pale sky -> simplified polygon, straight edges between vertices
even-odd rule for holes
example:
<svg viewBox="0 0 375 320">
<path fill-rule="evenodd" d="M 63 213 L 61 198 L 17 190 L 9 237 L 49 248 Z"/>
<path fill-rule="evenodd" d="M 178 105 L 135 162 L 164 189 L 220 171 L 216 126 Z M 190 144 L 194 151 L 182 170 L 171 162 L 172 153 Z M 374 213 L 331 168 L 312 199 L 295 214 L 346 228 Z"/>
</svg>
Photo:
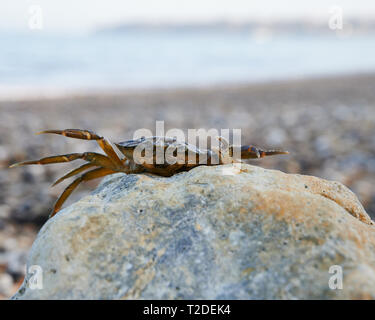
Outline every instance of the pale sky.
<svg viewBox="0 0 375 320">
<path fill-rule="evenodd" d="M 39 5 L 42 10 L 44 28 L 53 31 L 59 30 L 86 31 L 99 27 L 132 22 L 183 22 L 219 20 L 240 21 L 255 19 L 260 20 L 289 19 L 299 19 L 308 18 L 326 21 L 330 15 L 330 9 L 334 6 L 341 6 L 345 18 L 357 17 L 375 19 L 375 0 L 238 0 L 34 0 L 0 0 L 0 30 L 27 29 L 29 16 L 29 9 L 31 5 Z"/>
</svg>

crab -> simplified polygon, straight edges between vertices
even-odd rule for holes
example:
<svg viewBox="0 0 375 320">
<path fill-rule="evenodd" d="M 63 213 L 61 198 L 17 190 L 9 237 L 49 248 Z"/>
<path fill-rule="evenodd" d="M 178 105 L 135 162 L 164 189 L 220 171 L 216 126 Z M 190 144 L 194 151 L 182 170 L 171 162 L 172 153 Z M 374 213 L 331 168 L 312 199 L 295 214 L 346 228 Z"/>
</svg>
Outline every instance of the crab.
<svg viewBox="0 0 375 320">
<path fill-rule="evenodd" d="M 201 150 L 194 146 L 185 142 L 178 141 L 173 137 L 161 137 L 157 136 L 149 137 L 142 137 L 138 139 L 115 143 L 114 144 L 123 156 L 120 156 L 113 146 L 108 140 L 92 131 L 88 130 L 74 129 L 67 129 L 63 130 L 48 130 L 39 132 L 36 134 L 55 134 L 77 139 L 90 140 L 95 140 L 106 155 L 94 152 L 74 153 L 46 157 L 38 160 L 25 161 L 13 164 L 10 168 L 26 165 L 41 165 L 68 162 L 80 159 L 86 161 L 86 163 L 68 173 L 56 181 L 52 186 L 55 186 L 63 181 L 80 173 L 84 172 L 70 184 L 66 188 L 57 200 L 49 217 L 54 216 L 61 208 L 63 204 L 80 183 L 120 172 L 130 174 L 150 173 L 160 176 L 169 177 L 177 173 L 190 170 L 198 166 L 205 165 L 211 166 L 237 162 L 241 162 L 242 159 L 262 158 L 266 156 L 284 154 L 288 154 L 288 151 L 275 150 L 263 150 L 254 146 L 246 145 L 240 147 L 240 159 L 233 159 L 233 148 L 223 137 L 217 137 L 225 147 L 218 150 Z M 141 163 L 135 159 L 135 152 L 138 147 L 146 148 L 151 147 L 152 153 L 152 157 L 151 161 L 144 161 Z M 177 149 L 184 157 L 183 161 L 168 161 L 167 150 L 172 147 L 174 157 Z M 161 163 L 155 160 L 157 152 L 155 152 L 158 148 L 162 151 L 164 162 Z M 196 161 L 191 161 L 189 154 L 194 156 Z M 200 157 L 204 157 L 207 161 L 199 161 Z M 90 168 L 91 170 L 85 171 Z"/>
</svg>

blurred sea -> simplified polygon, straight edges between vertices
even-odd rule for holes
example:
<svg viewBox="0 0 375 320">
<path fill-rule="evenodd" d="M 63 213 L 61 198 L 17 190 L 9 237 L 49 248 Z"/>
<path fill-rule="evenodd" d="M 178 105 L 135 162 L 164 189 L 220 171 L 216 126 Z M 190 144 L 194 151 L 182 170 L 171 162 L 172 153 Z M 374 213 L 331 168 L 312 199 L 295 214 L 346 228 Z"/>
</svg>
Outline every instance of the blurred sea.
<svg viewBox="0 0 375 320">
<path fill-rule="evenodd" d="M 345 73 L 368 72 L 375 71 L 375 33 L 370 33 L 347 36 L 339 36 L 333 31 L 310 33 L 301 32 L 275 34 L 260 30 L 252 32 L 247 31 L 197 30 L 161 30 L 143 29 L 118 32 L 106 32 L 86 34 L 49 34 L 44 31 L 32 31 L 22 34 L 0 32 L 0 94 L 8 94 L 44 90 L 90 90 L 94 89 L 149 88 L 178 87 L 224 84 L 232 84 Z"/>
</svg>

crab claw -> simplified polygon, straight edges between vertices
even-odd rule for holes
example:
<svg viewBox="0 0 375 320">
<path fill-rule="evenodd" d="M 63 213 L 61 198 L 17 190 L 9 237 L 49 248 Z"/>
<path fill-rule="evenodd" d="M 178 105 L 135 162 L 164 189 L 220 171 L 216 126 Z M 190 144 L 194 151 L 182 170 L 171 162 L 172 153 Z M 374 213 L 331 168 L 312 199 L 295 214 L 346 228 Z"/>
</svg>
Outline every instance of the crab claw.
<svg viewBox="0 0 375 320">
<path fill-rule="evenodd" d="M 260 150 L 258 148 L 251 146 L 242 146 L 241 149 L 241 158 L 245 159 L 254 158 L 260 158 L 261 156 Z"/>
<path fill-rule="evenodd" d="M 261 158 L 268 156 L 284 154 L 288 154 L 289 153 L 288 151 L 274 150 L 263 150 L 253 146 L 242 146 L 241 149 L 241 157 L 242 159 Z"/>
<path fill-rule="evenodd" d="M 289 154 L 289 152 L 288 151 L 274 150 L 268 150 L 270 151 L 265 151 L 265 156 L 280 155 L 285 154 Z"/>
</svg>

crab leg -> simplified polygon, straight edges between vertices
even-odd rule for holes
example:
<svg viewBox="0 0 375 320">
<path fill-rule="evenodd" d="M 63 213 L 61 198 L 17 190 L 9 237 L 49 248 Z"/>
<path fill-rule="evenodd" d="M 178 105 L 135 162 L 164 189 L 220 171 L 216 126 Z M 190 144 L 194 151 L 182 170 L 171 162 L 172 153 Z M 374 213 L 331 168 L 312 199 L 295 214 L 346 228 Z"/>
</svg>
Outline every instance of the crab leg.
<svg viewBox="0 0 375 320">
<path fill-rule="evenodd" d="M 68 162 L 73 161 L 79 159 L 86 160 L 94 165 L 112 169 L 115 170 L 117 169 L 116 165 L 107 157 L 101 154 L 92 152 L 86 152 L 84 153 L 74 153 L 54 156 L 42 158 L 38 160 L 33 160 L 16 163 L 10 166 L 10 168 L 19 166 L 36 164 L 43 165 L 48 164 Z"/>
<path fill-rule="evenodd" d="M 60 196 L 56 202 L 53 210 L 51 214 L 50 213 L 50 217 L 52 217 L 59 211 L 63 204 L 67 199 L 70 195 L 77 187 L 81 182 L 91 180 L 105 176 L 109 174 L 116 173 L 113 170 L 105 168 L 98 168 L 93 170 L 92 170 L 85 173 L 78 178 L 73 181 L 64 191 Z"/>
<path fill-rule="evenodd" d="M 91 163 L 87 163 L 71 171 L 67 174 L 60 178 L 56 181 L 54 182 L 52 186 L 54 186 L 60 183 L 64 180 L 77 174 L 91 167 L 95 166 L 95 164 Z"/>
<path fill-rule="evenodd" d="M 266 156 L 277 155 L 282 154 L 286 154 L 290 153 L 288 151 L 274 150 L 263 150 L 253 146 L 241 146 L 241 159 L 261 158 L 262 158 Z"/>
<path fill-rule="evenodd" d="M 88 130 L 74 129 L 67 129 L 63 130 L 47 130 L 36 133 L 39 134 L 45 134 L 49 133 L 62 135 L 68 137 L 77 139 L 90 140 L 96 140 L 99 145 L 107 155 L 117 166 L 122 167 L 122 162 L 115 151 L 111 145 L 107 140 L 93 132 Z"/>
</svg>

